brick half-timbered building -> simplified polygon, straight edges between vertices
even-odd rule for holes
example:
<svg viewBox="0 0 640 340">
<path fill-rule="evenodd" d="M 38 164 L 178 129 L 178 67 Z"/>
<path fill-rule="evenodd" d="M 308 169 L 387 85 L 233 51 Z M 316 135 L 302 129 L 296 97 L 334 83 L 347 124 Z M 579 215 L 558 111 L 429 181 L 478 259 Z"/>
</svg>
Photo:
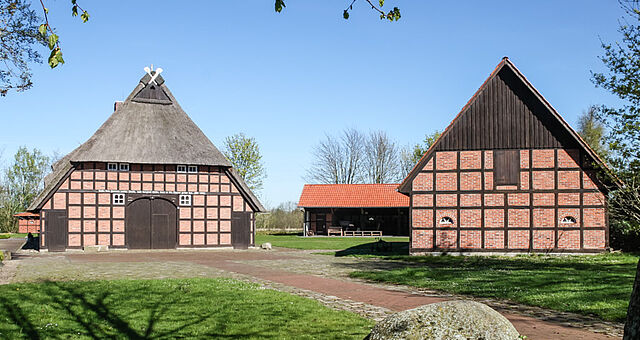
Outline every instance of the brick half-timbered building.
<svg viewBox="0 0 640 340">
<path fill-rule="evenodd" d="M 562 118 L 506 57 L 505 57 L 397 189 L 410 197 L 411 240 L 409 249 L 412 254 L 446 251 L 535 252 L 600 252 L 608 247 L 608 222 L 605 196 L 607 191 L 604 181 L 597 176 L 596 170 L 607 168 L 594 152 Z"/>
<path fill-rule="evenodd" d="M 45 180 L 45 188 L 29 208 L 30 212 L 39 214 L 41 233 L 41 248 L 56 251 L 98 245 L 134 249 L 195 247 L 228 247 L 245 248 L 254 244 L 254 214 L 263 211 L 263 207 L 228 161 L 180 107 L 158 73 L 151 71 L 140 82 L 124 102 L 116 104 L 113 113 L 91 138 L 56 163 L 51 174 Z"/>
</svg>

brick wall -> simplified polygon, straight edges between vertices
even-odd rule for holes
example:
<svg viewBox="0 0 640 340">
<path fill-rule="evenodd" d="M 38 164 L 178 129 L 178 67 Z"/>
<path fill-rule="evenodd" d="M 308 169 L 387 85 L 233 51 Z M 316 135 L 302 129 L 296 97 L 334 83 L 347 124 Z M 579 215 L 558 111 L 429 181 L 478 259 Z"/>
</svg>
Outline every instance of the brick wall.
<svg viewBox="0 0 640 340">
<path fill-rule="evenodd" d="M 418 252 L 433 249 L 524 251 L 585 251 L 604 250 L 607 246 L 608 229 L 604 196 L 598 187 L 596 178 L 589 169 L 588 160 L 582 168 L 580 150 L 549 149 L 535 150 L 520 150 L 520 179 L 518 185 L 495 187 L 493 180 L 493 152 L 489 150 L 434 152 L 423 169 L 412 182 L 411 249 Z"/>
<path fill-rule="evenodd" d="M 198 173 L 178 173 L 175 166 L 167 165 L 148 165 L 130 164 L 130 171 L 106 171 L 106 163 L 84 163 L 76 167 L 42 208 L 43 232 L 46 221 L 46 212 L 50 209 L 63 209 L 67 211 L 68 248 L 80 248 L 90 245 L 108 245 L 112 247 L 126 247 L 126 205 L 129 200 L 129 195 L 144 194 L 177 198 L 181 194 L 191 195 L 191 205 L 181 205 L 177 211 L 177 247 L 211 247 L 231 245 L 231 211 L 251 212 L 251 230 L 250 243 L 253 245 L 254 217 L 251 209 L 224 171 L 217 167 L 198 166 Z M 121 205 L 113 204 L 113 193 L 125 193 L 125 204 Z M 46 247 L 46 235 L 42 239 L 42 247 Z"/>
<path fill-rule="evenodd" d="M 39 218 L 19 218 L 18 221 L 18 232 L 21 233 L 39 233 L 40 231 L 40 222 Z"/>
</svg>

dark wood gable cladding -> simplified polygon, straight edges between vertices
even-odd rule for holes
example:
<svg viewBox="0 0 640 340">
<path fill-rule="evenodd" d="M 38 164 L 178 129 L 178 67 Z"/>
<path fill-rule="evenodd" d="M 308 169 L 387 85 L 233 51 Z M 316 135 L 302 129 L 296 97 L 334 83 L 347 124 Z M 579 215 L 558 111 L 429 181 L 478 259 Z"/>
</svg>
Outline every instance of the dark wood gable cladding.
<svg viewBox="0 0 640 340">
<path fill-rule="evenodd" d="M 559 148 L 577 148 L 577 142 L 536 96 L 518 77 L 511 68 L 503 67 L 496 76 L 490 78 L 476 98 L 461 114 L 439 141 L 435 149 L 439 151 L 458 150 L 522 149 Z"/>
<path fill-rule="evenodd" d="M 518 149 L 551 149 L 558 148 L 582 150 L 582 160 L 575 160 L 587 164 L 596 164 L 608 172 L 606 165 L 533 87 L 513 64 L 505 57 L 464 107 L 399 186 L 398 191 L 408 195 L 411 190 L 411 183 L 433 154 L 437 151 Z M 620 184 L 609 172 L 605 179 L 615 184 Z"/>
<path fill-rule="evenodd" d="M 148 102 L 148 101 L 167 104 L 171 103 L 170 99 L 160 86 L 150 84 L 141 90 L 133 99 L 133 101 L 137 101 Z"/>
</svg>

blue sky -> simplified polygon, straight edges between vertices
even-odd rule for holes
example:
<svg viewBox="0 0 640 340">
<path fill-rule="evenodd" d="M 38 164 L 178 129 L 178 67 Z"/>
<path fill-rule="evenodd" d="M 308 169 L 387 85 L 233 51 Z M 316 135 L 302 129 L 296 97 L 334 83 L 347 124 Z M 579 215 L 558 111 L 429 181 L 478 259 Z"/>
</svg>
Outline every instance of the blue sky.
<svg viewBox="0 0 640 340">
<path fill-rule="evenodd" d="M 136 85 L 148 64 L 163 68 L 166 83 L 187 113 L 217 146 L 222 146 L 225 137 L 240 132 L 256 138 L 261 146 L 268 176 L 260 196 L 268 207 L 287 201 L 297 201 L 304 182 L 303 176 L 311 161 L 311 149 L 327 133 L 336 133 L 349 126 L 365 131 L 382 129 L 403 145 L 420 141 L 425 134 L 445 127 L 503 57 L 507 55 L 573 127 L 579 114 L 591 104 L 616 103 L 616 99 L 590 82 L 590 71 L 604 70 L 597 56 L 601 55 L 600 40 L 613 41 L 619 38 L 616 28 L 623 13 L 616 1 L 479 1 L 387 0 L 387 6 L 399 6 L 403 16 L 399 22 L 380 21 L 362 0 L 356 2 L 349 21 L 342 20 L 342 11 L 349 1 L 340 0 L 320 1 L 286 0 L 287 7 L 280 15 L 273 11 L 273 0 L 172 2 L 166 1 L 80 1 L 92 16 L 86 25 L 70 15 L 70 0 L 49 0 L 50 18 L 61 38 L 66 65 L 52 71 L 42 64 L 33 67 L 35 86 L 30 90 L 0 98 L 0 145 L 5 163 L 20 145 L 66 154 L 92 135 L 112 112 L 114 100 L 123 100 Z"/>
</svg>

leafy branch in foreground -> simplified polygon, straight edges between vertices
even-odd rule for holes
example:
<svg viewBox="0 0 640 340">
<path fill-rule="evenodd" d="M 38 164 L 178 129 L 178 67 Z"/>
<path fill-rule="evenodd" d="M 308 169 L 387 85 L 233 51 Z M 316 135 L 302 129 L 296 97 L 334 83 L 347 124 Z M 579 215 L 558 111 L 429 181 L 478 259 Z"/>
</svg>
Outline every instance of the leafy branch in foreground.
<svg viewBox="0 0 640 340">
<path fill-rule="evenodd" d="M 51 68 L 54 68 L 61 64 L 65 63 L 63 59 L 59 41 L 59 36 L 55 34 L 50 24 L 49 25 L 48 15 L 49 11 L 42 0 L 40 0 L 44 15 L 45 22 L 38 27 L 38 32 L 45 40 L 51 52 L 47 62 Z M 81 19 L 85 24 L 89 19 L 89 13 L 77 4 L 77 0 L 71 0 L 72 6 L 72 16 L 78 16 L 78 11 L 82 11 Z"/>
<path fill-rule="evenodd" d="M 398 7 L 395 7 L 391 10 L 385 13 L 385 11 L 381 9 L 384 6 L 385 0 L 378 0 L 379 6 L 377 6 L 370 0 L 365 0 L 371 7 L 371 9 L 379 13 L 381 20 L 386 19 L 390 21 L 398 21 L 401 17 L 400 11 Z M 353 8 L 354 3 L 358 0 L 352 0 L 351 2 L 343 12 L 343 19 L 349 19 L 350 15 L 350 12 Z M 284 0 L 275 0 L 275 11 L 279 13 L 286 7 Z"/>
<path fill-rule="evenodd" d="M 50 24 L 48 16 L 49 10 L 45 5 L 44 0 L 39 0 L 44 16 L 44 23 L 33 7 L 35 1 L 25 0 L 0 0 L 0 96 L 6 96 L 11 89 L 20 92 L 29 89 L 33 84 L 31 79 L 32 75 L 30 67 L 30 63 L 42 63 L 42 56 L 39 50 L 41 45 L 49 47 L 50 52 L 48 63 L 52 69 L 64 62 L 58 36 Z M 76 0 L 71 0 L 72 17 L 80 15 L 83 22 L 87 22 L 89 18 L 89 13 L 78 5 Z"/>
<path fill-rule="evenodd" d="M 36 26 L 39 19 L 35 12 L 30 7 L 29 3 L 24 0 L 0 0 L 0 61 L 3 65 L 0 69 L 0 96 L 5 96 L 9 90 L 23 91 L 29 89 L 32 85 L 29 63 L 33 62 L 37 63 L 41 63 L 41 56 L 35 46 L 44 43 L 36 30 Z"/>
</svg>

